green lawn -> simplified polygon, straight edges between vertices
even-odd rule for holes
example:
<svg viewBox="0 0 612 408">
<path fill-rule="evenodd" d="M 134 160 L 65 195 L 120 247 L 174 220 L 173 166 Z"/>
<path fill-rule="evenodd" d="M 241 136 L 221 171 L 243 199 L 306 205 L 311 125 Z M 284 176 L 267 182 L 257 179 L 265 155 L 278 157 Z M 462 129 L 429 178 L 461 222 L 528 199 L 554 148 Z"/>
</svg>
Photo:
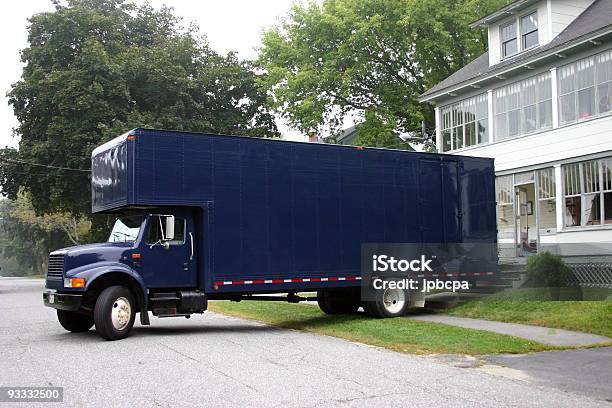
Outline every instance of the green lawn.
<svg viewBox="0 0 612 408">
<path fill-rule="evenodd" d="M 435 323 L 418 322 L 404 318 L 384 319 L 374 319 L 361 314 L 329 316 L 322 313 L 317 306 L 292 304 L 277 302 L 247 301 L 240 302 L 214 301 L 209 303 L 209 310 L 233 316 L 257 320 L 275 326 L 333 336 L 367 344 L 388 348 L 399 352 L 415 354 L 437 353 L 482 354 L 507 353 L 523 353 L 553 349 L 552 347 L 514 337 L 483 331 L 459 328 Z"/>
<path fill-rule="evenodd" d="M 482 300 L 471 301 L 448 310 L 444 313 L 457 316 L 476 318 L 505 322 L 520 323 L 592 333 L 612 337 L 612 301 L 564 301 L 534 300 L 534 290 L 517 290 L 506 293 L 501 293 Z"/>
</svg>

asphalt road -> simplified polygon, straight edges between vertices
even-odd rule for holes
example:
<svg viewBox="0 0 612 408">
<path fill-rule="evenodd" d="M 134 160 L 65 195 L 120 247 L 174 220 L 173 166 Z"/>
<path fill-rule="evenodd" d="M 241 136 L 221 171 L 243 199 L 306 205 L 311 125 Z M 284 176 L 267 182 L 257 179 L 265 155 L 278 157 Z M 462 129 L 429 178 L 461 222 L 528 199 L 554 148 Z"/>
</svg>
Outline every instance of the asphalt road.
<svg viewBox="0 0 612 408">
<path fill-rule="evenodd" d="M 596 394 L 586 395 L 533 380 L 521 371 L 492 366 L 484 368 L 461 368 L 437 358 L 404 355 L 334 338 L 274 328 L 248 321 L 207 313 L 188 320 L 180 318 L 153 319 L 150 327 L 136 327 L 131 338 L 115 342 L 102 341 L 93 330 L 82 334 L 68 334 L 57 323 L 54 310 L 41 306 L 41 280 L 0 279 L 0 386 L 34 386 L 51 385 L 64 387 L 64 406 L 134 407 L 139 406 L 336 406 L 493 407 L 508 406 L 577 407 L 612 406 Z"/>
</svg>

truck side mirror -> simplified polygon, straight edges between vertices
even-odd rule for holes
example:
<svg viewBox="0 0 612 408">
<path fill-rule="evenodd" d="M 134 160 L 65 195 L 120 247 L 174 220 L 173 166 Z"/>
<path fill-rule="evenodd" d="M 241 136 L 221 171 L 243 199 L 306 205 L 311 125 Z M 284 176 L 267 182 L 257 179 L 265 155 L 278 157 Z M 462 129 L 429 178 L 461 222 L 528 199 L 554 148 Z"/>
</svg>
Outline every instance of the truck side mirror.
<svg viewBox="0 0 612 408">
<path fill-rule="evenodd" d="M 168 215 L 170 216 L 165 216 L 165 233 L 163 239 L 165 241 L 170 241 L 174 239 L 175 225 L 175 217 L 172 215 Z"/>
</svg>

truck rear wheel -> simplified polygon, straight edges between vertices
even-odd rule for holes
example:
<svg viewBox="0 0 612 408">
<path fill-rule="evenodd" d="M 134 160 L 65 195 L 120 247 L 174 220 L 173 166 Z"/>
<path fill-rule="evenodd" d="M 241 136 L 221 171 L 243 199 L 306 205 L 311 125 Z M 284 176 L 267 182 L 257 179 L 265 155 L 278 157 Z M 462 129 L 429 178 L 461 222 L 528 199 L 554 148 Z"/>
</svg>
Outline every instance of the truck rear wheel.
<svg viewBox="0 0 612 408">
<path fill-rule="evenodd" d="M 384 290 L 376 290 L 376 300 L 364 302 L 364 311 L 369 315 L 377 318 L 396 317 L 405 315 L 409 306 L 409 291 L 402 289 L 390 289 L 388 288 Z"/>
<path fill-rule="evenodd" d="M 349 314 L 357 312 L 360 305 L 359 301 L 359 297 L 350 291 L 334 290 L 322 290 L 317 292 L 317 302 L 321 310 L 326 314 Z"/>
<path fill-rule="evenodd" d="M 63 328 L 71 332 L 86 332 L 94 325 L 94 321 L 93 317 L 78 313 L 64 310 L 57 309 L 57 314 L 58 320 Z"/>
<path fill-rule="evenodd" d="M 136 309 L 132 294 L 126 287 L 120 286 L 110 286 L 102 291 L 96 302 L 94 310 L 94 319 L 96 330 L 101 336 L 107 340 L 117 340 L 122 339 L 128 336 L 134 324 Z"/>
</svg>

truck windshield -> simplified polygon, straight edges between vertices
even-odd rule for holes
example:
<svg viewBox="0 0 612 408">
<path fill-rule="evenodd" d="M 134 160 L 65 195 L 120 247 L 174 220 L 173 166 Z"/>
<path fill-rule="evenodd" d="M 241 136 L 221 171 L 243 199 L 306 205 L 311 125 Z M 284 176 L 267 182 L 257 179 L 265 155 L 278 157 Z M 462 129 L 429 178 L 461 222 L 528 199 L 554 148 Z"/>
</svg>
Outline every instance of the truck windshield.
<svg viewBox="0 0 612 408">
<path fill-rule="evenodd" d="M 143 216 L 127 216 L 116 219 L 115 223 L 108 239 L 108 242 L 131 242 L 135 241 L 138 236 L 143 220 Z"/>
</svg>

